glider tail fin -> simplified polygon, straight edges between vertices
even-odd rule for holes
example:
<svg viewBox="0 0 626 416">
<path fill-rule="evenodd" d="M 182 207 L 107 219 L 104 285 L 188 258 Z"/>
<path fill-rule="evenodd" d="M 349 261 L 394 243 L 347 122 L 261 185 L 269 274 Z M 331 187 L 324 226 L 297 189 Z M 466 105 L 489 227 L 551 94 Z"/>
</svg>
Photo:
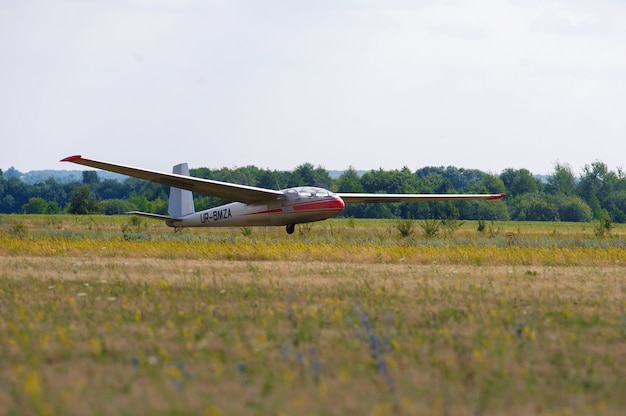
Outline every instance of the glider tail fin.
<svg viewBox="0 0 626 416">
<path fill-rule="evenodd" d="M 180 188 L 170 187 L 169 204 L 168 211 L 170 215 L 175 218 L 181 218 L 194 213 L 195 211 L 193 200 L 193 195 L 191 191 L 179 189 Z M 175 174 L 189 176 L 188 163 L 183 163 L 173 167 L 173 173 Z"/>
</svg>

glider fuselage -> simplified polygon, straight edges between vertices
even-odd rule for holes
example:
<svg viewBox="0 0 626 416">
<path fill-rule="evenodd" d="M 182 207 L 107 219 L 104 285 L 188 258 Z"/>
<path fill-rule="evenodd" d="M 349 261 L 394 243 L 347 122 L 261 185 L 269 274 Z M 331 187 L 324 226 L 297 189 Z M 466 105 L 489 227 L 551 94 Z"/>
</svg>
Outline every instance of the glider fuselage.
<svg viewBox="0 0 626 416">
<path fill-rule="evenodd" d="M 318 221 L 333 217 L 341 213 L 344 209 L 345 205 L 342 199 L 326 189 L 315 187 L 295 187 L 282 190 L 282 196 L 266 201 L 246 204 L 239 202 L 235 202 L 189 214 L 180 219 L 166 221 L 167 225 L 178 228 L 189 227 L 221 227 L 244 226 L 277 226 Z"/>
</svg>

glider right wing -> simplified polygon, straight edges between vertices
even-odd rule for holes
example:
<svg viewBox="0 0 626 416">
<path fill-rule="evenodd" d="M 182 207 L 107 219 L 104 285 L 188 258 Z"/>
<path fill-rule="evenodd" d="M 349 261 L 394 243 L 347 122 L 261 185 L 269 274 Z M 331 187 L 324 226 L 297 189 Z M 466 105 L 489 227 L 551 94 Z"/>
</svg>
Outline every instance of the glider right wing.
<svg viewBox="0 0 626 416">
<path fill-rule="evenodd" d="M 431 201 L 454 200 L 488 200 L 499 199 L 505 197 L 504 193 L 494 194 L 382 194 L 360 193 L 336 193 L 345 203 L 371 203 L 394 202 L 408 202 Z"/>
</svg>

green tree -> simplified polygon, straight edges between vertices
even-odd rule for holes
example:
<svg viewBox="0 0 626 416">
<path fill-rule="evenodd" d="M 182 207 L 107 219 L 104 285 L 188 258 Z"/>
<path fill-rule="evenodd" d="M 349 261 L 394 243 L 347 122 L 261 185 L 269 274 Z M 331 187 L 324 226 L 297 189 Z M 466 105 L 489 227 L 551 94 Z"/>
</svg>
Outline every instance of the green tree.
<svg viewBox="0 0 626 416">
<path fill-rule="evenodd" d="M 559 221 L 559 216 L 558 208 L 555 202 L 548 201 L 545 195 L 541 195 L 536 193 L 527 193 L 513 198 L 509 206 L 511 219 L 522 221 Z"/>
<path fill-rule="evenodd" d="M 5 195 L 7 188 L 6 182 L 2 169 L 0 169 L 0 198 L 1 198 Z"/>
<path fill-rule="evenodd" d="M 569 195 L 573 195 L 576 189 L 576 179 L 569 165 L 556 162 L 554 171 L 548 178 L 546 186 L 546 192 L 556 195 L 558 194 Z"/>
<path fill-rule="evenodd" d="M 134 207 L 134 210 L 145 212 L 150 212 L 151 206 L 150 202 L 145 196 L 137 194 L 138 193 L 133 193 L 127 201 Z"/>
<path fill-rule="evenodd" d="M 118 181 L 113 179 L 105 179 L 97 184 L 94 188 L 95 193 L 97 197 L 101 200 L 118 199 L 127 199 L 129 195 L 127 188 L 124 183 Z"/>
<path fill-rule="evenodd" d="M 488 201 L 466 201 L 463 205 L 467 204 L 467 208 L 459 211 L 463 214 L 461 218 L 465 219 L 482 220 L 493 220 L 504 221 L 509 219 L 509 212 L 507 203 L 501 199 L 500 200 Z"/>
<path fill-rule="evenodd" d="M 591 209 L 588 204 L 583 201 L 580 197 L 573 195 L 569 195 L 561 194 L 555 198 L 556 203 L 560 220 L 570 222 L 588 222 L 594 217 Z"/>
<path fill-rule="evenodd" d="M 590 202 L 596 196 L 601 203 L 604 196 L 610 193 L 609 174 L 608 166 L 601 162 L 597 161 L 589 165 L 584 165 L 583 172 L 578 187 L 578 193 L 585 201 Z"/>
<path fill-rule="evenodd" d="M 56 201 L 50 201 L 52 202 L 48 202 L 46 209 L 46 214 L 60 214 L 61 212 L 61 210 L 59 206 Z"/>
<path fill-rule="evenodd" d="M 480 192 L 493 193 L 506 193 L 506 187 L 503 182 L 501 178 L 495 175 L 491 174 L 484 174 L 481 183 L 480 181 L 480 186 L 482 186 L 484 190 Z"/>
<path fill-rule="evenodd" d="M 10 194 L 8 194 L 7 189 L 7 183 L 4 177 L 4 172 L 0 169 L 0 213 L 8 213 L 12 211 L 10 210 L 14 204 L 14 201 Z"/>
<path fill-rule="evenodd" d="M 439 174 L 433 173 L 424 177 L 418 181 L 417 191 L 421 193 L 433 193 L 437 194 L 442 193 L 454 193 L 456 192 L 450 181 L 446 178 Z"/>
<path fill-rule="evenodd" d="M 501 174 L 500 177 L 506 188 L 506 193 L 511 197 L 528 193 L 536 193 L 539 189 L 539 180 L 533 177 L 531 173 L 526 169 L 521 169 L 517 170 L 509 168 L 504 170 Z"/>
<path fill-rule="evenodd" d="M 391 204 L 377 203 L 372 203 L 370 204 L 366 204 L 364 214 L 366 218 L 382 218 L 387 219 L 397 217 L 391 210 L 389 206 Z"/>
<path fill-rule="evenodd" d="M 96 171 L 83 171 L 82 174 L 82 183 L 86 185 L 90 185 L 92 188 L 100 182 L 99 176 L 98 175 Z"/>
<path fill-rule="evenodd" d="M 622 223 L 626 222 L 626 191 L 621 189 L 611 192 L 606 201 L 606 206 L 609 211 L 611 216 L 614 221 Z"/>
<path fill-rule="evenodd" d="M 593 213 L 594 219 L 601 219 L 606 212 L 610 212 L 612 216 L 626 218 L 626 212 L 620 207 L 618 195 L 623 191 L 626 192 L 626 176 L 621 169 L 616 172 L 610 171 L 606 165 L 600 161 L 596 161 L 589 165 L 585 165 L 583 172 L 577 187 L 577 193 L 591 208 Z"/>
<path fill-rule="evenodd" d="M 342 172 L 337 181 L 337 192 L 345 192 L 360 193 L 364 192 L 363 186 L 360 181 L 360 178 L 358 173 L 354 167 L 350 166 L 349 168 Z"/>
<path fill-rule="evenodd" d="M 196 212 L 204 210 L 214 206 L 212 198 L 207 196 L 198 196 L 198 197 L 194 199 L 194 207 Z"/>
<path fill-rule="evenodd" d="M 0 200 L 0 212 L 3 213 L 12 213 L 16 205 L 15 200 L 12 195 L 8 194 L 5 194 Z"/>
<path fill-rule="evenodd" d="M 444 178 L 450 183 L 453 188 L 459 191 L 464 191 L 481 183 L 485 174 L 479 170 L 471 169 L 458 168 L 451 166 L 445 168 L 441 167 L 425 167 L 417 170 L 415 174 L 419 179 L 424 178 L 432 174 L 435 174 Z"/>
<path fill-rule="evenodd" d="M 360 181 L 365 192 L 370 193 L 414 193 L 418 191 L 418 179 L 406 166 L 400 170 L 385 171 L 381 169 L 377 170 L 372 170 L 363 174 Z M 364 216 L 376 218 L 387 218 L 390 213 L 392 217 L 399 217 L 406 218 L 409 214 L 414 218 L 420 218 L 413 213 L 414 206 L 405 204 L 375 204 L 380 206 L 375 208 L 367 206 L 365 208 Z"/>
<path fill-rule="evenodd" d="M 275 170 L 262 169 L 258 172 L 256 180 L 257 182 L 257 186 L 264 188 L 273 189 L 277 190 L 283 188 L 286 182 L 284 178 L 280 173 Z"/>
<path fill-rule="evenodd" d="M 29 199 L 29 200 L 23 207 L 23 212 L 26 214 L 42 214 L 46 213 L 47 208 L 48 204 L 43 198 L 38 197 L 34 197 Z"/>
<path fill-rule="evenodd" d="M 315 186 L 330 189 L 333 181 L 328 172 L 320 166 L 316 168 L 310 163 L 305 163 L 297 166 L 292 174 L 290 186 Z"/>
<path fill-rule="evenodd" d="M 168 201 L 159 197 L 159 198 L 156 199 L 152 201 L 152 207 L 150 212 L 152 212 L 163 215 L 167 215 L 169 206 Z"/>
<path fill-rule="evenodd" d="M 56 181 L 53 177 L 49 177 L 41 182 L 36 183 L 30 187 L 29 194 L 33 197 L 39 197 L 50 203 L 55 202 L 60 206 L 66 206 L 68 199 L 68 194 L 64 186 Z"/>
<path fill-rule="evenodd" d="M 70 203 L 68 209 L 68 213 L 81 215 L 90 214 L 95 214 L 100 213 L 100 207 L 95 199 L 93 192 L 89 186 L 85 184 L 76 187 L 70 196 Z"/>
<path fill-rule="evenodd" d="M 342 173 L 337 180 L 337 192 L 345 192 L 360 193 L 364 192 L 363 186 L 361 184 L 358 172 L 351 166 Z M 359 218 L 364 217 L 366 207 L 365 204 L 350 204 L 346 206 L 342 215 L 348 217 L 355 217 Z"/>
<path fill-rule="evenodd" d="M 2 203 L 6 210 L 5 212 L 14 213 L 20 212 L 23 206 L 27 203 L 31 196 L 31 187 L 22 181 L 16 176 L 11 176 L 6 182 L 6 196 L 9 197 L 3 199 Z"/>
<path fill-rule="evenodd" d="M 372 170 L 363 174 L 360 181 L 363 188 L 365 192 L 370 193 L 388 193 L 392 192 L 391 190 L 394 186 L 393 176 L 392 172 L 382 170 L 382 168 L 378 170 Z"/>
<path fill-rule="evenodd" d="M 492 220 L 508 220 L 508 209 L 506 200 L 497 200 L 495 201 L 459 201 L 455 203 L 458 208 L 460 213 L 460 218 L 465 219 Z M 460 192 L 469 193 L 506 193 L 505 185 L 498 175 L 484 173 L 478 183 L 474 183 L 468 187 L 463 188 Z"/>
</svg>

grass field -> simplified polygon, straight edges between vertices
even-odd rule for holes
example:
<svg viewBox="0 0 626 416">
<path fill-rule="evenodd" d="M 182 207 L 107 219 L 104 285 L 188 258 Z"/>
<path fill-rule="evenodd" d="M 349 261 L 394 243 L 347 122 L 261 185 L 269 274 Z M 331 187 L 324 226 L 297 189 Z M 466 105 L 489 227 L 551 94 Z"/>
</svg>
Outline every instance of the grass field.
<svg viewBox="0 0 626 416">
<path fill-rule="evenodd" d="M 419 226 L 411 236 L 402 239 L 394 221 L 338 219 L 300 228 L 290 237 L 280 228 L 188 230 L 176 234 L 160 223 L 132 220 L 128 217 L 0 216 L 0 412 L 11 415 L 36 414 L 229 414 L 501 415 L 622 415 L 626 406 L 626 318 L 624 294 L 626 271 L 626 229 L 618 227 L 602 239 L 595 236 L 593 224 L 496 222 L 479 234 L 476 223 L 468 221 L 455 231 L 431 239 L 421 236 Z"/>
</svg>

